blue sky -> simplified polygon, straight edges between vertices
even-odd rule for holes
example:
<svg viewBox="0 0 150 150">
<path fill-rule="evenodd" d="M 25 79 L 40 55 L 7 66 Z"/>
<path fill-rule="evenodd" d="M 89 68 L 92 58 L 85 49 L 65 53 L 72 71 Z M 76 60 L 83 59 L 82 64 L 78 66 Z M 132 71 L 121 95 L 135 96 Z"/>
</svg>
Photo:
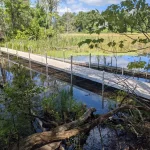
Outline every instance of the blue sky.
<svg viewBox="0 0 150 150">
<path fill-rule="evenodd" d="M 89 11 L 94 9 L 98 9 L 100 12 L 106 9 L 109 5 L 114 4 L 118 4 L 122 1 L 124 0 L 60 0 L 62 1 L 58 8 L 58 12 L 61 14 L 62 14 L 68 11 L 71 12 L 79 13 L 77 12 L 82 11 Z M 150 0 L 147 0 L 147 2 L 150 2 Z M 32 2 L 36 0 L 31 0 Z"/>
</svg>

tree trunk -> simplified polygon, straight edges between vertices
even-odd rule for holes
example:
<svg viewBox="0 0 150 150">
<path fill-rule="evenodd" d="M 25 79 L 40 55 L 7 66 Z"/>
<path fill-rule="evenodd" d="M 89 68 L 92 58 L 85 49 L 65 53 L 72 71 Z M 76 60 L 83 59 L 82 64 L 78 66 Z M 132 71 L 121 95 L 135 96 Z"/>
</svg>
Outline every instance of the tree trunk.
<svg viewBox="0 0 150 150">
<path fill-rule="evenodd" d="M 67 139 L 73 136 L 75 136 L 81 133 L 85 132 L 89 132 L 91 129 L 107 120 L 110 117 L 116 113 L 123 110 L 128 109 L 141 109 L 150 112 L 150 109 L 145 109 L 145 107 L 137 107 L 130 105 L 126 105 L 128 106 L 124 106 L 117 108 L 114 110 L 106 114 L 102 115 L 101 115 L 96 119 L 90 121 L 92 122 L 86 122 L 91 115 L 91 114 L 96 110 L 92 108 L 87 110 L 82 117 L 81 117 L 77 120 L 63 125 L 56 128 L 51 131 L 44 132 L 40 133 L 36 133 L 27 137 L 27 138 L 21 140 L 19 144 L 19 150 L 33 150 L 38 149 L 45 146 L 46 145 L 55 142 L 59 142 L 64 139 Z M 11 150 L 17 150 L 17 148 L 15 145 L 14 148 Z"/>
</svg>

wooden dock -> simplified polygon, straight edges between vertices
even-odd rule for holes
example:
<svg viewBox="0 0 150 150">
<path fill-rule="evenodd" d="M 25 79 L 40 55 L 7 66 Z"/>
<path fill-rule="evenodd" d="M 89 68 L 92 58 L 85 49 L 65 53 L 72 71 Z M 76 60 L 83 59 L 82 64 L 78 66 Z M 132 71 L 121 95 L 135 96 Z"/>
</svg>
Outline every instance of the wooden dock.
<svg viewBox="0 0 150 150">
<path fill-rule="evenodd" d="M 110 66 L 102 64 L 93 63 L 89 64 L 88 62 L 78 61 L 73 61 L 73 64 L 76 65 L 77 65 L 90 68 L 103 71 L 103 70 L 107 72 L 119 74 L 130 76 L 140 78 L 146 79 L 150 79 L 150 72 L 146 72 L 135 70 L 120 67 L 116 66 L 118 67 L 114 66 Z M 55 58 L 51 58 L 53 59 L 64 62 L 70 63 L 70 60 L 69 59 Z"/>
<path fill-rule="evenodd" d="M 13 55 L 19 58 L 20 58 L 31 61 L 32 62 L 36 62 L 36 63 L 44 65 L 50 68 L 53 68 L 63 72 L 69 73 L 84 79 L 88 79 L 88 80 L 103 84 L 103 81 L 105 85 L 118 89 L 129 92 L 141 97 L 148 99 L 150 99 L 150 83 L 143 82 L 139 81 L 133 79 L 133 77 L 127 77 L 123 75 L 119 75 L 111 73 L 101 71 L 85 67 L 76 65 L 72 65 L 72 70 L 71 68 L 71 64 L 66 62 L 64 62 L 57 60 L 51 59 L 47 57 L 29 53 L 15 50 L 9 49 L 2 47 L 1 46 L 0 50 L 2 54 L 7 54 L 9 58 L 9 55 Z M 104 77 L 104 82 L 103 79 L 103 75 Z"/>
</svg>

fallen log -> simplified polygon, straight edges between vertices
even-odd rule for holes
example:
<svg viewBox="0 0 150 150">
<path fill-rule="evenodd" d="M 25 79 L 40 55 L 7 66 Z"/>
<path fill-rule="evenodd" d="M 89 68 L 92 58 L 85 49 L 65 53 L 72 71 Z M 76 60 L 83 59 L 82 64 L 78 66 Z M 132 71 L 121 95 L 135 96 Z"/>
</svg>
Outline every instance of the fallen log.
<svg viewBox="0 0 150 150">
<path fill-rule="evenodd" d="M 48 144 L 41 147 L 36 150 L 55 150 L 60 146 L 61 142 L 53 142 L 55 143 Z"/>
<path fill-rule="evenodd" d="M 17 143 L 12 150 L 18 150 L 16 149 L 23 150 L 33 150 L 41 148 L 41 147 L 54 142 L 59 142 L 64 139 L 67 139 L 73 136 L 75 136 L 81 133 L 90 131 L 91 129 L 107 120 L 110 117 L 116 113 L 123 110 L 128 109 L 141 109 L 150 112 L 150 109 L 145 109 L 145 107 L 136 107 L 131 105 L 127 105 L 115 109 L 107 114 L 101 115 L 96 119 L 90 121 L 92 122 L 86 122 L 87 120 L 95 110 L 95 109 L 92 108 L 87 110 L 82 117 L 81 117 L 77 120 L 63 125 L 58 127 L 57 127 L 51 131 L 44 132 L 40 133 L 36 133 L 27 137 L 27 138 L 21 140 L 18 145 L 19 145 L 19 148 L 17 148 Z"/>
</svg>

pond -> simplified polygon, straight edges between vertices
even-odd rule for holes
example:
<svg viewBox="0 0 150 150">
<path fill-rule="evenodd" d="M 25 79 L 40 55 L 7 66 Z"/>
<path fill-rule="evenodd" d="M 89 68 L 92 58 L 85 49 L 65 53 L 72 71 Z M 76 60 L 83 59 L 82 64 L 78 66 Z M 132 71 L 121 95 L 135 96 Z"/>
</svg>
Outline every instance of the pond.
<svg viewBox="0 0 150 150">
<path fill-rule="evenodd" d="M 59 92 L 64 89 L 68 91 L 72 88 L 72 93 L 73 97 L 76 101 L 81 102 L 87 106 L 89 108 L 96 108 L 96 113 L 101 114 L 103 114 L 109 111 L 110 108 L 114 106 L 116 102 L 107 98 L 104 99 L 104 106 L 103 108 L 102 96 L 93 92 L 90 91 L 77 86 L 70 87 L 72 86 L 70 84 L 63 81 L 61 81 L 57 79 L 52 78 L 50 79 L 49 80 L 49 85 L 51 90 Z M 35 83 L 42 86 L 47 86 L 47 81 L 45 76 L 38 73 L 37 72 L 34 78 Z"/>
<path fill-rule="evenodd" d="M 115 101 L 111 100 L 107 98 L 104 99 L 104 104 L 103 104 L 102 100 L 102 96 L 93 92 L 90 91 L 74 85 L 73 87 L 72 85 L 72 93 L 73 97 L 76 101 L 81 102 L 87 106 L 89 108 L 91 107 L 96 108 L 97 112 L 95 112 L 99 114 L 103 114 L 107 112 L 108 112 L 109 108 L 115 104 Z M 41 86 L 49 87 L 49 90 L 45 96 L 45 92 L 42 97 L 47 96 L 48 96 L 52 93 L 57 92 L 59 93 L 60 91 L 65 89 L 68 90 L 71 88 L 71 85 L 68 83 L 55 78 L 53 76 L 49 76 L 47 80 L 47 78 L 45 75 L 37 72 L 32 71 L 32 73 L 33 79 L 36 85 Z M 11 82 L 13 79 L 13 74 L 7 70 L 5 70 L 5 73 L 6 77 L 5 77 L 7 82 Z M 0 72 L 0 77 L 2 77 L 2 72 Z M 102 106 L 104 105 L 104 107 Z"/>
<path fill-rule="evenodd" d="M 97 65 L 99 60 L 99 64 L 111 66 L 111 62 L 112 62 L 112 66 L 124 68 L 127 68 L 128 64 L 131 62 L 145 61 L 146 63 L 146 65 L 145 66 L 149 64 L 150 64 L 150 56 L 149 54 L 145 56 L 141 55 L 133 56 L 126 55 L 122 56 L 92 56 L 91 59 L 91 63 L 96 63 Z M 89 60 L 89 56 L 74 56 L 73 59 L 73 61 L 78 61 L 87 62 L 88 64 Z M 147 71 L 141 68 L 140 70 L 143 71 Z M 149 67 L 148 72 L 150 72 L 150 68 Z"/>
<path fill-rule="evenodd" d="M 92 108 L 96 108 L 96 114 L 103 114 L 107 113 L 110 109 L 112 106 L 113 108 L 116 103 L 116 102 L 112 100 L 104 98 L 104 104 L 102 101 L 102 96 L 94 93 L 85 89 L 75 86 L 71 86 L 71 85 L 63 81 L 57 79 L 50 75 L 48 79 L 44 74 L 41 74 L 37 72 L 32 71 L 32 73 L 33 81 L 37 84 L 35 85 L 41 86 L 48 87 L 48 90 L 45 91 L 41 94 L 34 98 L 37 100 L 42 101 L 43 98 L 51 96 L 52 93 L 60 93 L 60 91 L 66 89 L 64 90 L 70 91 L 68 90 L 72 89 L 72 95 L 75 101 L 76 100 L 77 102 L 81 102 L 89 108 L 94 107 Z M 3 76 L 5 73 L 6 82 L 10 82 L 10 85 L 13 80 L 13 74 L 10 72 L 8 68 L 3 70 L 5 71 L 4 72 Z M 33 122 L 33 125 L 37 133 L 43 131 L 37 126 L 36 122 Z M 99 138 L 99 135 L 94 133 L 90 133 L 90 136 L 92 136 L 92 139 Z M 86 146 L 88 145 L 86 144 L 83 146 L 87 149 L 90 149 L 90 146 Z M 98 143 L 92 143 L 97 145 L 95 145 L 95 146 L 100 148 L 101 149 L 97 144 L 100 144 Z M 0 76 L 2 79 L 2 72 L 0 72 Z M 94 130 L 96 132 L 98 131 L 96 127 Z M 3 105 L 2 107 L 0 103 L 0 106 L 2 109 Z M 12 65 L 11 63 L 10 67 Z M 87 143 L 90 144 L 90 142 Z M 39 110 L 40 112 L 40 109 Z"/>
<path fill-rule="evenodd" d="M 59 93 L 62 90 L 68 90 L 72 89 L 72 95 L 75 100 L 84 104 L 89 108 L 89 107 L 93 107 L 97 109 L 96 113 L 99 114 L 103 114 L 107 113 L 110 109 L 110 108 L 115 106 L 116 104 L 116 102 L 112 100 L 105 98 L 104 103 L 103 103 L 101 95 L 94 93 L 90 91 L 77 86 L 72 86 L 66 82 L 60 80 L 53 77 L 54 76 L 50 76 L 47 78 L 44 74 L 40 74 L 42 73 L 32 71 L 32 78 L 36 85 L 41 86 L 49 87 L 47 91 L 44 91 L 41 95 L 41 99 L 38 100 L 42 100 L 43 97 L 47 97 L 51 95 L 51 93 L 55 93 L 55 92 Z M 98 128 L 97 127 L 92 130 L 91 131 L 86 142 L 83 149 L 88 150 L 94 148 L 94 150 L 101 150 L 102 148 L 100 141 L 100 133 Z M 101 128 L 102 133 L 102 136 L 105 136 L 105 141 L 106 145 L 107 145 L 109 138 L 105 135 L 111 135 L 111 137 L 114 137 L 114 134 L 111 129 L 107 128 Z M 5 69 L 5 73 L 6 81 L 11 82 L 13 79 L 13 74 L 9 71 Z M 2 71 L 0 74 L 1 78 L 2 76 Z"/>
</svg>

